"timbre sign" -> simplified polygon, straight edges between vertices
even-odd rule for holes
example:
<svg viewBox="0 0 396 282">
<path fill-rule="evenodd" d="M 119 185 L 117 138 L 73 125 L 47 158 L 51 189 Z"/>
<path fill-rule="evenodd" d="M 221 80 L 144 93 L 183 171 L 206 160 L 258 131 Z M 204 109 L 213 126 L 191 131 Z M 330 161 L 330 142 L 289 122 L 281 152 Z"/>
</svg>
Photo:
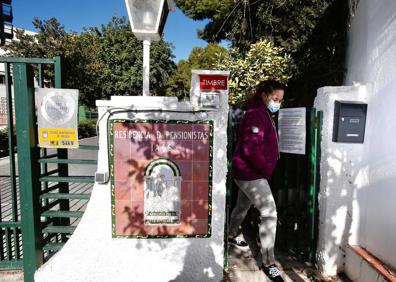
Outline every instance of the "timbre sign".
<svg viewBox="0 0 396 282">
<path fill-rule="evenodd" d="M 216 91 L 219 90 L 227 90 L 228 86 L 227 81 L 228 81 L 228 77 L 224 75 L 205 75 L 201 74 L 200 77 L 200 90 Z"/>
</svg>

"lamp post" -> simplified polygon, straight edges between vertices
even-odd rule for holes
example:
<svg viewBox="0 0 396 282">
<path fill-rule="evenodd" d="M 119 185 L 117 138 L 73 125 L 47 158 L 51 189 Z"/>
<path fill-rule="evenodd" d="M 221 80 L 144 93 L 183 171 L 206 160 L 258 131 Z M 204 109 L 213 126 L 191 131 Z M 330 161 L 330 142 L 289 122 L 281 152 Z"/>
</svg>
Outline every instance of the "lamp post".
<svg viewBox="0 0 396 282">
<path fill-rule="evenodd" d="M 161 37 L 169 11 L 174 11 L 173 0 L 125 0 L 132 31 L 137 38 L 143 41 L 143 96 L 149 96 L 149 82 L 150 60 L 150 46 L 152 41 L 159 41 Z"/>
</svg>

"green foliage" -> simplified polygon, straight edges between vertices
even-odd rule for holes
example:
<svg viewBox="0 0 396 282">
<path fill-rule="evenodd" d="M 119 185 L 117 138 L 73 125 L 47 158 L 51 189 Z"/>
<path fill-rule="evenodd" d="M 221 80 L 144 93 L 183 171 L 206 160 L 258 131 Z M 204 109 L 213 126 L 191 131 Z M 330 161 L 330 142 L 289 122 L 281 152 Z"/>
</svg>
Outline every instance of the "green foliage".
<svg viewBox="0 0 396 282">
<path fill-rule="evenodd" d="M 221 1 L 211 0 L 199 0 L 195 1 L 185 0 L 176 0 L 178 7 L 189 17 L 196 20 L 208 19 L 209 21 L 205 28 L 199 32 L 201 38 L 211 42 L 218 42 L 223 39 L 227 39 L 231 41 L 234 46 L 247 50 L 250 44 L 258 41 L 263 38 L 273 40 L 275 44 L 284 47 L 289 52 L 294 52 L 303 44 L 307 41 L 310 33 L 314 28 L 318 20 L 332 0 L 312 0 L 308 1 L 294 0 L 263 0 L 259 1 L 255 0 L 246 0 L 242 1 L 226 0 Z"/>
<path fill-rule="evenodd" d="M 294 67 L 293 62 L 290 55 L 286 53 L 284 49 L 279 47 L 276 47 L 273 42 L 266 40 L 263 40 L 251 45 L 251 47 L 244 56 L 238 49 L 233 49 L 225 56 L 220 56 L 216 67 L 221 70 L 229 70 L 230 74 L 229 87 L 230 87 L 229 100 L 231 105 L 241 105 L 254 94 L 254 91 L 257 85 L 262 81 L 271 79 L 279 81 L 286 84 L 290 78 Z"/>
<path fill-rule="evenodd" d="M 8 132 L 7 128 L 0 130 L 0 157 L 3 157 L 8 155 Z"/>
<path fill-rule="evenodd" d="M 74 40 L 75 34 L 73 33 L 68 34 L 65 30 L 63 25 L 61 25 L 54 17 L 44 22 L 37 18 L 33 18 L 33 25 L 38 31 L 37 35 L 33 35 L 25 34 L 23 30 L 16 30 L 16 37 L 18 41 L 14 40 L 10 44 L 5 46 L 5 48 L 9 53 L 10 56 L 25 57 L 52 58 L 56 56 L 64 56 L 66 64 L 69 61 L 73 48 L 72 48 Z M 53 69 L 45 68 L 46 86 L 53 86 L 54 82 L 54 73 Z M 66 76 L 69 76 L 70 69 L 67 64 L 65 67 L 66 71 Z"/>
<path fill-rule="evenodd" d="M 176 96 L 181 99 L 185 99 L 189 96 L 189 92 L 191 84 L 191 70 L 196 69 L 212 69 L 216 67 L 218 63 L 219 56 L 223 56 L 228 52 L 225 48 L 213 43 L 209 43 L 205 48 L 195 47 L 191 52 L 187 61 L 181 59 L 177 65 L 177 70 L 173 76 L 169 80 L 167 88 L 167 96 Z"/>
<path fill-rule="evenodd" d="M 209 0 L 176 0 L 177 5 L 189 17 L 196 20 L 209 20 L 204 29 L 199 32 L 200 37 L 209 42 L 217 42 L 226 39 L 243 54 L 250 50 L 250 45 L 264 39 L 273 41 L 276 46 L 283 47 L 292 57 L 296 66 L 293 71 L 293 75 L 289 83 L 287 98 L 292 106 L 311 106 L 316 93 L 317 88 L 327 85 L 342 85 L 345 69 L 346 31 L 348 27 L 348 1 L 342 0 L 312 0 L 308 1 L 294 0 L 246 0 L 242 1 L 228 0 L 221 1 Z"/>
<path fill-rule="evenodd" d="M 89 32 L 93 35 L 97 35 L 100 42 L 100 47 L 97 54 L 98 62 L 104 66 L 100 79 L 102 86 L 102 94 L 106 97 L 113 95 L 141 95 L 142 91 L 142 60 L 143 56 L 142 43 L 132 33 L 129 24 L 122 18 L 115 18 L 107 26 L 103 26 L 99 32 L 92 29 Z M 176 69 L 175 65 L 171 59 L 173 58 L 169 45 L 161 41 L 151 43 L 150 58 L 150 78 L 151 90 L 156 94 L 164 94 L 165 85 L 170 76 Z"/>
<path fill-rule="evenodd" d="M 78 125 L 78 131 L 79 139 L 85 138 L 92 137 L 97 135 L 96 130 L 96 120 L 82 120 L 84 121 L 80 121 Z"/>
<path fill-rule="evenodd" d="M 54 18 L 44 21 L 35 18 L 33 24 L 38 31 L 37 35 L 30 36 L 21 31 L 17 32 L 18 41 L 13 41 L 7 48 L 10 56 L 29 57 L 42 57 L 51 58 L 55 56 L 62 56 L 65 81 L 64 88 L 80 89 L 80 101 L 85 105 L 93 107 L 96 99 L 107 99 L 111 96 L 122 95 L 140 95 L 142 91 L 142 43 L 134 36 L 126 19 L 114 17 L 107 25 L 103 25 L 99 28 L 95 27 L 85 29 L 81 34 L 71 33 L 66 32 L 63 26 Z M 151 90 L 154 95 L 163 95 L 168 78 L 176 71 L 176 66 L 172 60 L 173 56 L 171 47 L 168 43 L 161 41 L 152 43 L 150 55 L 150 74 Z M 48 79 L 47 84 L 53 84 L 53 73 L 52 69 L 46 69 L 45 74 Z"/>
<path fill-rule="evenodd" d="M 324 86 L 334 86 L 343 85 L 346 69 L 345 65 L 346 59 L 347 33 L 349 18 L 349 11 L 348 2 L 343 0 L 334 0 L 328 7 L 319 20 L 306 43 L 293 56 L 298 67 L 298 71 L 295 76 L 291 79 L 288 89 L 288 96 L 294 98 L 293 106 L 312 106 L 314 97 L 316 96 L 317 89 Z"/>
</svg>

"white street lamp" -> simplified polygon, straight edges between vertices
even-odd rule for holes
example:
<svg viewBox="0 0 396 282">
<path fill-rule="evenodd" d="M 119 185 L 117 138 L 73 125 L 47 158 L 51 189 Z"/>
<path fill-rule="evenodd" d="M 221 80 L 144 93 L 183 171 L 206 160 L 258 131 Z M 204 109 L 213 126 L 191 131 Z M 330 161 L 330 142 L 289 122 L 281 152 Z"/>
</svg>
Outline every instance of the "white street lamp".
<svg viewBox="0 0 396 282">
<path fill-rule="evenodd" d="M 149 96 L 149 81 L 150 59 L 150 47 L 151 41 L 156 41 L 160 40 L 165 24 L 169 11 L 174 11 L 173 0 L 125 0 L 132 31 L 137 38 L 143 41 L 143 96 Z"/>
</svg>

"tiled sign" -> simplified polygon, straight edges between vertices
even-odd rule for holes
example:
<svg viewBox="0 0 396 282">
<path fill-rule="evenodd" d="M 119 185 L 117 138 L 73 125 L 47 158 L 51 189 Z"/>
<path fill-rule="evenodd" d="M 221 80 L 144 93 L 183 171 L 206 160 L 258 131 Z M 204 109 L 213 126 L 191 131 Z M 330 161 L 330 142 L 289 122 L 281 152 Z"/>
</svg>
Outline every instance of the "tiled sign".
<svg viewBox="0 0 396 282">
<path fill-rule="evenodd" d="M 213 121 L 191 121 L 179 120 L 175 121 L 153 120 L 110 120 L 110 150 L 111 172 L 112 208 L 112 229 L 113 237 L 157 238 L 166 237 L 209 237 L 211 232 L 212 153 L 213 133 Z"/>
</svg>

